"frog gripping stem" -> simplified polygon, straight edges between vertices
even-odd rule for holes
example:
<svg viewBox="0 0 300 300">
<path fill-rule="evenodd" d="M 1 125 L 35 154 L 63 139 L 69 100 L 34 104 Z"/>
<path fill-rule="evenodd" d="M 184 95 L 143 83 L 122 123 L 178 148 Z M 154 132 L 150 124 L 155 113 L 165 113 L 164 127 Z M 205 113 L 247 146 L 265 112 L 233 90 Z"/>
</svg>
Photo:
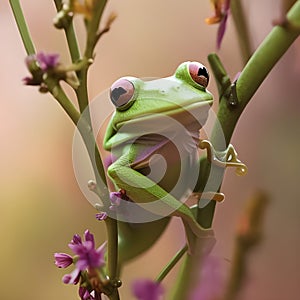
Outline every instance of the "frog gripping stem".
<svg viewBox="0 0 300 300">
<path fill-rule="evenodd" d="M 207 140 L 201 140 L 199 144 L 199 148 L 202 149 L 206 149 L 207 151 L 207 159 L 213 164 L 219 167 L 223 168 L 232 167 L 236 168 L 236 174 L 240 176 L 245 175 L 247 172 L 247 166 L 238 159 L 238 156 L 236 151 L 233 145 L 229 144 L 227 148 L 223 151 L 219 151 L 215 150 L 211 142 Z"/>
</svg>

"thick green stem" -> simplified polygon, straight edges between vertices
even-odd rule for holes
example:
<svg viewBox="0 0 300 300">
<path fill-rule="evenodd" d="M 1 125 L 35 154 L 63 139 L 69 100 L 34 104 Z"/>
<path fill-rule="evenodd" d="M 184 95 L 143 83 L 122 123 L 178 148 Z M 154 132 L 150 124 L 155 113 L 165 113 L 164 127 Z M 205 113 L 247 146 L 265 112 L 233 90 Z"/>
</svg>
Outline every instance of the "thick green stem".
<svg viewBox="0 0 300 300">
<path fill-rule="evenodd" d="M 222 128 L 220 131 L 219 126 L 215 126 L 212 133 L 211 141 L 216 149 L 224 150 L 224 137 L 226 142 L 226 147 L 230 142 L 231 138 L 239 118 L 248 103 L 270 71 L 299 35 L 300 31 L 300 1 L 298 0 L 290 10 L 287 15 L 288 25 L 286 27 L 276 26 L 273 29 L 254 53 L 243 70 L 236 84 L 236 89 L 238 104 L 234 107 L 228 106 L 228 94 L 223 95 L 221 100 L 218 112 L 218 120 Z M 199 211 L 200 224 L 206 228 L 206 224 L 212 224 L 215 208 L 215 202 L 211 201 L 205 208 Z M 208 162 L 203 161 L 203 169 L 207 168 Z M 209 175 L 204 173 L 204 182 L 203 186 L 205 186 L 205 179 Z"/>
<path fill-rule="evenodd" d="M 276 26 L 264 40 L 251 57 L 242 72 L 236 84 L 236 88 L 238 104 L 234 107 L 230 108 L 228 105 L 228 99 L 224 98 L 221 101 L 218 113 L 218 119 L 221 124 L 223 131 L 223 133 L 216 129 L 213 132 L 211 140 L 215 147 L 218 148 L 220 139 L 220 134 L 224 135 L 227 146 L 229 143 L 237 122 L 244 109 L 263 81 L 278 61 L 288 49 L 294 41 L 299 36 L 300 30 L 300 1 L 298 0 L 290 10 L 287 15 L 287 19 L 289 23 L 286 27 Z"/>
<path fill-rule="evenodd" d="M 20 33 L 27 55 L 32 55 L 36 53 L 35 48 L 32 42 L 30 35 L 20 4 L 19 0 L 9 0 L 10 4 Z"/>
<path fill-rule="evenodd" d="M 194 255 L 187 254 L 184 259 L 183 263 L 181 267 L 177 281 L 174 286 L 175 288 L 168 299 L 173 300 L 189 300 L 192 295 L 194 288 L 198 286 L 201 274 L 201 266 L 207 254 L 202 250 L 206 245 L 205 239 L 199 239 L 195 241 L 193 251 Z"/>
<path fill-rule="evenodd" d="M 218 114 L 218 120 L 222 128 L 220 131 L 219 126 L 215 126 L 212 133 L 211 141 L 215 148 L 222 150 L 229 144 L 231 138 L 238 120 L 246 106 L 263 81 L 274 66 L 287 50 L 298 36 L 300 32 L 300 1 L 298 0 L 292 7 L 287 15 L 287 23 L 286 27 L 276 26 L 265 39 L 249 60 L 241 74 L 236 84 L 237 106 L 230 106 L 228 103 L 228 95 L 226 92 L 221 99 Z M 192 287 L 193 275 L 199 267 L 198 263 L 199 257 L 188 256 L 185 260 L 183 270 L 179 276 L 178 284 L 175 289 L 174 295 L 180 295 L 181 298 L 177 297 L 171 299 L 184 299 L 189 300 L 188 296 Z M 211 201 L 207 206 L 198 212 L 198 218 L 202 227 L 210 227 L 213 220 L 215 208 L 215 202 Z M 201 166 L 206 171 L 203 175 L 203 186 L 210 170 L 208 161 L 203 161 Z M 224 137 L 227 145 L 224 145 Z"/>
</svg>

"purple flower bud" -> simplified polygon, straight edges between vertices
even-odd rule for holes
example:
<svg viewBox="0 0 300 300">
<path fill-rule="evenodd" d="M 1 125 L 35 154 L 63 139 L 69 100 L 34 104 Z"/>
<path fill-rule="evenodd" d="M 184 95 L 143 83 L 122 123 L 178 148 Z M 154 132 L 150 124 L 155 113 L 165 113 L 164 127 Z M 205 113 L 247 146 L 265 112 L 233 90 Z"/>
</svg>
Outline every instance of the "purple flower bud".
<svg viewBox="0 0 300 300">
<path fill-rule="evenodd" d="M 68 284 L 72 284 L 76 285 L 79 281 L 81 272 L 80 271 L 80 270 L 76 268 L 72 273 L 64 275 L 62 279 L 63 283 Z"/>
<path fill-rule="evenodd" d="M 56 253 L 54 254 L 55 260 L 55 265 L 60 268 L 66 268 L 73 263 L 73 259 L 70 255 L 63 253 Z"/>
<path fill-rule="evenodd" d="M 85 287 L 81 286 L 79 289 L 79 295 L 82 300 L 91 300 L 95 299 L 89 292 Z"/>
<path fill-rule="evenodd" d="M 122 198 L 122 193 L 120 192 L 111 192 L 110 194 L 110 198 L 112 205 L 117 206 L 119 206 Z"/>
<path fill-rule="evenodd" d="M 155 282 L 151 280 L 147 279 L 142 279 L 135 281 L 132 287 L 132 290 L 135 297 L 139 300 L 159 300 L 163 294 L 163 289 L 160 283 L 159 282 Z"/>
<path fill-rule="evenodd" d="M 220 49 L 221 45 L 226 29 L 227 25 L 228 13 L 225 13 L 220 23 L 217 34 L 217 49 Z"/>
<path fill-rule="evenodd" d="M 100 221 L 102 221 L 106 219 L 108 215 L 107 214 L 106 212 L 101 212 L 96 214 L 96 219 Z"/>
<path fill-rule="evenodd" d="M 59 64 L 59 54 L 46 54 L 43 52 L 39 52 L 36 56 L 36 58 L 39 64 L 40 68 L 44 71 L 46 71 L 55 67 Z"/>
<path fill-rule="evenodd" d="M 230 10 L 230 0 L 226 0 L 224 4 L 223 3 L 222 15 L 223 15 L 221 20 L 219 26 L 217 34 L 217 49 L 220 49 L 223 38 L 226 30 L 228 17 Z"/>
<path fill-rule="evenodd" d="M 82 244 L 82 242 L 81 237 L 77 234 L 76 233 L 73 237 L 72 241 L 70 242 L 73 244 Z"/>
<path fill-rule="evenodd" d="M 94 249 L 95 245 L 94 242 L 94 238 L 93 234 L 90 233 L 89 230 L 86 230 L 84 234 L 85 235 L 85 239 L 86 241 L 90 241 L 92 242 L 92 246 Z"/>
</svg>

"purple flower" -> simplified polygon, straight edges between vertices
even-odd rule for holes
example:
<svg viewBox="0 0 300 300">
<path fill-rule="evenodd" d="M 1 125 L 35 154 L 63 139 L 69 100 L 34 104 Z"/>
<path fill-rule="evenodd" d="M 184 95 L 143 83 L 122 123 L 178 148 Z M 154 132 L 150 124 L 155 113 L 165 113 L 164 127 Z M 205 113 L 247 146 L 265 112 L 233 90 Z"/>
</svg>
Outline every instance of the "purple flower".
<svg viewBox="0 0 300 300">
<path fill-rule="evenodd" d="M 203 300 L 218 299 L 221 295 L 224 288 L 224 281 L 225 277 L 223 273 L 220 259 L 216 257 L 212 256 L 207 256 L 204 261 L 201 267 L 200 283 L 198 287 L 194 290 L 191 296 L 191 300 Z"/>
<path fill-rule="evenodd" d="M 40 68 L 44 71 L 55 68 L 59 63 L 59 54 L 46 54 L 43 52 L 39 52 L 38 54 L 37 52 L 36 58 L 39 64 Z"/>
<path fill-rule="evenodd" d="M 28 76 L 27 76 L 22 79 L 22 80 L 25 85 L 39 85 L 41 84 L 41 80 L 36 80 L 38 79 Z"/>
<path fill-rule="evenodd" d="M 81 272 L 80 270 L 76 268 L 72 273 L 64 275 L 62 279 L 63 283 L 68 284 L 72 284 L 76 285 L 79 281 Z"/>
<path fill-rule="evenodd" d="M 93 234 L 86 230 L 84 236 L 84 242 L 78 234 L 74 234 L 73 238 L 69 244 L 70 249 L 71 249 L 77 257 L 73 258 L 69 255 L 64 253 L 55 253 L 55 265 L 61 268 L 65 268 L 76 261 L 75 265 L 76 267 L 74 271 L 69 274 L 64 275 L 62 281 L 67 284 L 77 284 L 79 281 L 82 273 L 80 272 L 87 270 L 87 272 L 94 268 L 102 267 L 105 262 L 104 258 L 105 252 L 105 243 L 99 247 L 100 248 L 95 249 L 95 243 Z M 85 298 L 88 299 L 95 299 L 93 298 Z"/>
<path fill-rule="evenodd" d="M 222 18 L 220 22 L 217 34 L 217 49 L 220 49 L 221 44 L 226 30 L 227 22 L 228 17 L 230 9 L 230 0 L 225 0 L 225 1 L 222 12 Z"/>
<path fill-rule="evenodd" d="M 56 253 L 54 254 L 55 260 L 55 265 L 60 268 L 66 268 L 73 263 L 73 259 L 70 255 L 63 253 Z"/>
<path fill-rule="evenodd" d="M 80 285 L 79 291 L 79 295 L 82 300 L 91 300 L 95 299 L 85 287 L 81 286 Z"/>
<path fill-rule="evenodd" d="M 82 242 L 81 237 L 77 234 L 76 233 L 73 237 L 72 241 L 70 242 L 73 244 L 82 244 Z"/>
<path fill-rule="evenodd" d="M 112 205 L 108 208 L 111 209 L 109 210 L 116 211 L 119 206 L 120 208 L 121 202 L 121 200 L 130 201 L 131 201 L 129 197 L 126 195 L 126 191 L 122 189 L 120 191 L 116 192 L 111 192 L 110 195 L 110 200 Z"/>
<path fill-rule="evenodd" d="M 74 252 L 74 254 L 78 255 L 78 259 L 76 263 L 76 268 L 82 271 L 89 268 L 95 268 L 103 266 L 105 262 L 104 260 L 105 248 L 105 244 L 101 245 L 99 248 L 95 249 L 94 236 L 87 229 L 85 232 L 85 241 L 82 241 L 78 235 L 74 235 L 73 239 L 69 245 L 70 249 Z"/>
<path fill-rule="evenodd" d="M 134 296 L 139 300 L 159 300 L 163 294 L 163 289 L 160 283 L 159 282 L 155 282 L 151 280 L 147 279 L 142 279 L 134 282 L 132 289 Z"/>
<path fill-rule="evenodd" d="M 205 20 L 207 24 L 214 24 L 219 23 L 219 26 L 217 34 L 217 49 L 219 49 L 225 33 L 226 29 L 227 21 L 230 9 L 230 0 L 211 0 L 212 3 L 214 7 L 215 12 L 214 16 L 210 17 Z"/>
<path fill-rule="evenodd" d="M 107 214 L 106 212 L 101 212 L 96 214 L 96 219 L 100 221 L 102 221 L 106 219 L 108 215 Z"/>
<path fill-rule="evenodd" d="M 112 205 L 115 206 L 119 206 L 122 198 L 122 194 L 120 190 L 119 192 L 111 192 L 110 195 L 110 200 Z"/>
<path fill-rule="evenodd" d="M 27 56 L 25 60 L 26 65 L 32 76 L 28 76 L 24 78 L 23 79 L 24 84 L 27 85 L 42 85 L 43 81 L 43 73 L 54 68 L 58 66 L 59 64 L 59 55 L 57 54 L 46 54 L 43 52 L 39 52 L 39 53 Z"/>
</svg>

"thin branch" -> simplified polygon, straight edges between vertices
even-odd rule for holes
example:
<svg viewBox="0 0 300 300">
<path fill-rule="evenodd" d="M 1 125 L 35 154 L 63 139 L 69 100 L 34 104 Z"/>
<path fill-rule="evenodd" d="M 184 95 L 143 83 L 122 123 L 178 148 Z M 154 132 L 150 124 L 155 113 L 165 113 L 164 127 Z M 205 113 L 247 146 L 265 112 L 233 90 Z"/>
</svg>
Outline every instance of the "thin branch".
<svg viewBox="0 0 300 300">
<path fill-rule="evenodd" d="M 29 31 L 25 20 L 19 0 L 9 0 L 10 4 L 20 33 L 27 55 L 32 55 L 36 53 Z"/>
</svg>

